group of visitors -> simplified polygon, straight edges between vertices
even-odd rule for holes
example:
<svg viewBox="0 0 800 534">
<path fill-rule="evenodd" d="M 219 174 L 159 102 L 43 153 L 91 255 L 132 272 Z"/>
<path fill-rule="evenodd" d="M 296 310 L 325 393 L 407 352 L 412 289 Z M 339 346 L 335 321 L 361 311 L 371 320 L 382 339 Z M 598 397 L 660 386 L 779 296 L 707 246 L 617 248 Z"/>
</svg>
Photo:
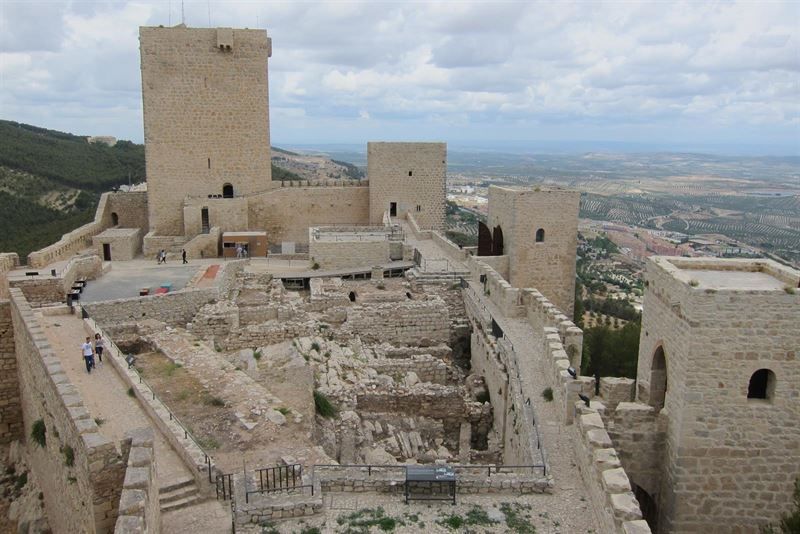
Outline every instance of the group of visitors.
<svg viewBox="0 0 800 534">
<path fill-rule="evenodd" d="M 101 366 L 103 365 L 102 356 L 104 349 L 104 341 L 99 333 L 96 333 L 94 337 L 94 345 L 92 344 L 91 337 L 87 336 L 85 342 L 81 347 L 82 355 L 86 365 L 87 373 L 91 374 L 92 369 L 96 368 L 95 354 Z"/>
<path fill-rule="evenodd" d="M 166 263 L 167 257 L 165 249 L 161 249 L 157 254 L 157 264 Z M 188 264 L 187 257 L 187 253 L 185 249 L 182 249 L 181 253 L 182 263 L 184 264 Z"/>
<path fill-rule="evenodd" d="M 247 248 L 239 244 L 236 247 L 236 257 L 239 258 L 246 258 L 248 257 L 248 253 Z"/>
</svg>

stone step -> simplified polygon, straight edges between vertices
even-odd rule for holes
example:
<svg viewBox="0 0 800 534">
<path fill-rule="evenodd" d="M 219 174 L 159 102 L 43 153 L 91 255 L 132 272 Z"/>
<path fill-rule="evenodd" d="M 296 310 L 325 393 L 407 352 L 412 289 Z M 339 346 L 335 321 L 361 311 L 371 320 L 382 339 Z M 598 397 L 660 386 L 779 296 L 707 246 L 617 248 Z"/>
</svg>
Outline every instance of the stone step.
<svg viewBox="0 0 800 534">
<path fill-rule="evenodd" d="M 162 507 L 167 504 L 198 495 L 198 490 L 197 486 L 193 484 L 193 485 L 177 489 L 167 493 L 159 493 L 159 502 Z"/>
<path fill-rule="evenodd" d="M 160 503 L 160 507 L 162 512 L 168 512 L 181 509 L 192 506 L 200 502 L 201 500 L 199 495 L 193 495 L 193 496 L 184 498 L 166 503 Z"/>
<path fill-rule="evenodd" d="M 188 476 L 177 479 L 166 485 L 159 488 L 160 494 L 170 493 L 171 492 L 195 484 L 195 478 Z"/>
</svg>

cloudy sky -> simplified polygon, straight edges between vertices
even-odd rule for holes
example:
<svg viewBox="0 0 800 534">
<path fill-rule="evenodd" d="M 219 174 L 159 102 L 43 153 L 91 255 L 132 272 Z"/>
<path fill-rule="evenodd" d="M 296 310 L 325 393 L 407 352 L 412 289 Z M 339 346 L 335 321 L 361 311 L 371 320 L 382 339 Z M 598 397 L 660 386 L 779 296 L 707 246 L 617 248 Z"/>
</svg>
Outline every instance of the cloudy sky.
<svg viewBox="0 0 800 534">
<path fill-rule="evenodd" d="M 800 2 L 490 2 L 230 2 L 185 0 L 184 14 L 188 26 L 265 27 L 273 39 L 273 55 L 269 64 L 272 143 L 363 143 L 369 140 L 434 140 L 487 145 L 505 140 L 558 142 L 590 140 L 686 147 L 755 147 L 763 153 L 800 155 Z M 137 141 L 143 139 L 138 41 L 138 25 L 178 24 L 181 20 L 181 0 L 145 1 L 0 1 L 0 117 L 80 134 L 106 134 Z"/>
</svg>

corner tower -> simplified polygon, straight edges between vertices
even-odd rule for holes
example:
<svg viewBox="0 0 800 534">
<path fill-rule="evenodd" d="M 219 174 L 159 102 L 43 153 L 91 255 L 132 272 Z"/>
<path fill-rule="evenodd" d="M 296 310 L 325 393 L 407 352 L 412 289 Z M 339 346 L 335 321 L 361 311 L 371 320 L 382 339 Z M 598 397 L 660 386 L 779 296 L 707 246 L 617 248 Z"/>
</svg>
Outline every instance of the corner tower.
<svg viewBox="0 0 800 534">
<path fill-rule="evenodd" d="M 183 202 L 186 197 L 238 197 L 270 188 L 271 175 L 267 65 L 271 52 L 271 41 L 265 30 L 218 28 L 188 28 L 181 25 L 174 27 L 140 27 L 140 43 L 149 220 L 150 231 L 157 235 L 171 236 L 184 235 Z"/>
<path fill-rule="evenodd" d="M 513 287 L 522 288 L 534 287 L 538 290 L 571 319 L 573 311 L 575 288 L 578 216 L 580 192 L 567 190 L 514 189 L 490 185 L 487 223 L 493 253 L 486 253 L 479 248 L 479 255 L 508 255 L 508 281 Z M 486 228 L 481 233 L 486 234 Z"/>
<path fill-rule="evenodd" d="M 743 260 L 702 258 L 654 257 L 647 263 L 637 376 L 637 400 L 653 407 L 667 433 L 660 459 L 660 480 L 646 500 L 655 503 L 659 532 L 688 533 L 754 532 L 791 509 L 794 480 L 800 476 L 800 340 L 797 329 L 800 324 L 800 273 L 770 260 Z"/>
</svg>

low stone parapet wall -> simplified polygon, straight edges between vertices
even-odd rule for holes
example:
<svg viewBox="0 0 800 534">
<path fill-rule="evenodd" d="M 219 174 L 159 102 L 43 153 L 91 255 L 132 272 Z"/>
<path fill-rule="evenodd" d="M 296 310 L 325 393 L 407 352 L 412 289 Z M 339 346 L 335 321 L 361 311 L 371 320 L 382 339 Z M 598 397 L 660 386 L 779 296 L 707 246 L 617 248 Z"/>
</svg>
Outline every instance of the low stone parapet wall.
<svg viewBox="0 0 800 534">
<path fill-rule="evenodd" d="M 579 403 L 575 405 L 577 420 L 572 431 L 576 433 L 574 441 L 578 464 L 589 492 L 594 513 L 602 532 L 625 534 L 647 534 L 651 532 L 643 518 L 639 505 L 633 493 L 630 481 L 621 463 L 600 415 L 594 410 Z"/>
<path fill-rule="evenodd" d="M 234 478 L 234 495 L 236 503 L 234 518 L 236 524 L 241 526 L 249 524 L 259 525 L 269 521 L 309 516 L 324 512 L 323 494 L 318 481 L 312 481 L 310 477 L 303 476 L 303 485 L 309 487 L 298 487 L 290 490 L 278 492 L 251 493 L 245 494 L 246 488 L 253 490 L 259 486 L 255 478 L 249 478 L 245 487 L 243 474 L 236 474 Z"/>
<path fill-rule="evenodd" d="M 127 442 L 129 449 L 128 462 L 119 503 L 119 512 L 113 534 L 156 534 L 161 532 L 161 516 L 154 447 L 154 434 L 152 429 L 144 428 L 129 432 Z"/>
<path fill-rule="evenodd" d="M 10 287 L 20 288 L 31 306 L 36 307 L 62 303 L 66 302 L 66 295 L 76 280 L 80 278 L 92 280 L 98 277 L 102 271 L 102 261 L 98 255 L 91 255 L 72 258 L 56 276 L 43 273 L 32 277 L 17 275 L 9 280 Z"/>
<path fill-rule="evenodd" d="M 16 269 L 19 265 L 19 258 L 17 253 L 0 253 L 0 299 L 8 298 L 8 286 L 7 273 L 12 270 Z"/>
<path fill-rule="evenodd" d="M 416 220 L 411 212 L 406 212 L 406 219 L 414 235 L 418 239 L 431 239 L 433 233 L 429 230 L 422 230 L 419 226 Z"/>
<path fill-rule="evenodd" d="M 551 493 L 553 486 L 552 477 L 542 475 L 540 470 L 521 467 L 507 468 L 500 466 L 450 466 L 454 468 L 456 475 L 456 494 L 503 494 L 510 495 L 544 493 Z M 373 466 L 314 466 L 314 475 L 323 491 L 363 493 L 367 492 L 400 494 L 404 493 L 405 481 L 405 465 L 377 465 Z M 433 493 L 446 491 L 445 487 L 424 488 L 429 493 Z M 414 488 L 415 493 L 419 493 L 421 488 Z M 497 467 L 502 471 L 497 473 Z"/>
<path fill-rule="evenodd" d="M 92 246 L 92 238 L 106 229 L 112 226 L 111 211 L 109 207 L 109 193 L 102 193 L 93 221 L 63 235 L 60 240 L 53 244 L 28 254 L 28 265 L 32 268 L 39 269 L 58 261 L 66 259 L 74 254 Z"/>
</svg>

